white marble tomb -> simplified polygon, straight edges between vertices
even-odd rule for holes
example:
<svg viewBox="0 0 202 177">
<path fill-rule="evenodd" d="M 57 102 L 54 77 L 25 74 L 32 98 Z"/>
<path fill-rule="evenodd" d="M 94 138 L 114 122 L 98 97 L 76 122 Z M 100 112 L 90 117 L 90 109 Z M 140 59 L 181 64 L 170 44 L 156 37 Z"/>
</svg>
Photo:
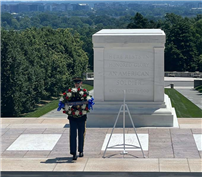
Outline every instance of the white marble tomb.
<svg viewBox="0 0 202 177">
<path fill-rule="evenodd" d="M 105 127 L 109 127 L 113 126 L 116 117 L 123 100 L 123 90 L 126 90 L 126 101 L 128 105 L 136 126 L 174 126 L 174 117 L 176 117 L 175 112 L 170 103 L 170 99 L 164 95 L 164 57 L 165 33 L 159 29 L 104 29 L 93 35 L 94 61 L 94 94 L 95 102 L 94 109 L 88 116 L 87 126 Z M 126 126 L 131 126 L 130 121 L 126 121 Z M 117 125 L 122 126 L 121 118 Z"/>
</svg>

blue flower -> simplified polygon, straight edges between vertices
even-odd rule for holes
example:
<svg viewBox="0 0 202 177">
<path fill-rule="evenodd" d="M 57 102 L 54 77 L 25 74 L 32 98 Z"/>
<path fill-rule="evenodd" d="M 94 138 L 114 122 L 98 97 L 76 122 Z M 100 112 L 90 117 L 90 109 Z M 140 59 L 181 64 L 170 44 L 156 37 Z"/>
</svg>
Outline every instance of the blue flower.
<svg viewBox="0 0 202 177">
<path fill-rule="evenodd" d="M 88 109 L 91 109 L 91 107 L 93 111 L 93 106 L 95 103 L 93 102 L 94 98 L 92 97 L 92 98 L 88 100 Z"/>
<path fill-rule="evenodd" d="M 62 110 L 60 109 L 62 108 L 66 105 L 61 101 L 59 101 L 58 107 L 59 106 L 57 110 L 58 111 Z"/>
</svg>

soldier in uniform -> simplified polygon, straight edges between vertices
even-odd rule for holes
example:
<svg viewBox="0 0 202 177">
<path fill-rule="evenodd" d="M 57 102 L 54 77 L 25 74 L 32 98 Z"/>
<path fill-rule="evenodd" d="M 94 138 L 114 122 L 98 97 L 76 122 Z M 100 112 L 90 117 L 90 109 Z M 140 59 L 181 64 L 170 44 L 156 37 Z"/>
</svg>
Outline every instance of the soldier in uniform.
<svg viewBox="0 0 202 177">
<path fill-rule="evenodd" d="M 72 116 L 68 116 L 69 121 L 70 125 L 70 154 L 74 155 L 73 156 L 73 160 L 77 160 L 77 128 L 78 130 L 78 147 L 79 157 L 83 157 L 84 156 L 83 151 L 84 145 L 85 133 L 86 125 L 87 115 L 83 115 L 82 117 L 76 118 Z M 76 77 L 72 78 L 73 82 L 74 82 L 75 88 L 80 88 L 82 84 L 82 78 L 80 77 Z M 77 101 L 81 101 L 80 97 L 75 97 L 70 101 L 74 102 Z"/>
</svg>

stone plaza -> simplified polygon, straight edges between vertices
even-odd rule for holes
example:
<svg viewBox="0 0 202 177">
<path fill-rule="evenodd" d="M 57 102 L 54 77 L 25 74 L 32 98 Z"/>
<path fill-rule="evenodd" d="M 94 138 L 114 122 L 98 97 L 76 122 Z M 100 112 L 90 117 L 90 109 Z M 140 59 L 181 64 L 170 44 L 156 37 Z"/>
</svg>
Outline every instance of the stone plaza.
<svg viewBox="0 0 202 177">
<path fill-rule="evenodd" d="M 65 118 L 43 117 L 37 118 L 2 118 L 2 127 L 1 136 L 2 140 L 1 159 L 1 165 L 2 175 L 6 174 L 11 175 L 18 174 L 22 177 L 36 174 L 46 176 L 42 172 L 46 171 L 50 175 L 57 171 L 59 176 L 61 172 L 65 172 L 63 176 L 73 175 L 78 176 L 87 175 L 91 176 L 90 172 L 96 172 L 91 175 L 100 175 L 104 172 L 108 175 L 115 171 L 115 177 L 119 173 L 128 172 L 126 176 L 133 172 L 141 175 L 149 173 L 152 177 L 152 173 L 156 176 L 161 175 L 165 172 L 174 176 L 176 172 L 185 176 L 200 176 L 202 171 L 201 165 L 202 161 L 202 154 L 201 139 L 202 133 L 201 124 L 202 118 L 197 118 L 193 119 L 183 118 L 179 118 L 179 128 L 167 127 L 156 128 L 156 127 L 137 128 L 138 135 L 146 135 L 146 143 L 143 148 L 146 158 L 143 158 L 140 150 L 132 151 L 128 151 L 128 155 L 123 156 L 116 150 L 107 151 L 106 158 L 102 158 L 104 141 L 111 132 L 111 128 L 87 128 L 86 134 L 84 151 L 85 153 L 83 158 L 78 158 L 76 162 L 72 161 L 72 157 L 69 153 L 69 121 Z M 126 128 L 126 136 L 133 133 L 133 128 Z M 113 135 L 121 134 L 123 130 L 117 127 Z M 22 139 L 23 137 L 26 137 L 23 142 Z M 78 174 L 75 172 L 85 172 Z"/>
</svg>

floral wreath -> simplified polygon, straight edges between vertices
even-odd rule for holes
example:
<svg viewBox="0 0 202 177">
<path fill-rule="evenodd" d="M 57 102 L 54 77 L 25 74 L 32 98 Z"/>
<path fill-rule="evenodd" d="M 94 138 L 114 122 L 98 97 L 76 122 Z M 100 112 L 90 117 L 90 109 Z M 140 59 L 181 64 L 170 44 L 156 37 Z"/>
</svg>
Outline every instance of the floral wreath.
<svg viewBox="0 0 202 177">
<path fill-rule="evenodd" d="M 77 118 L 82 117 L 82 116 L 87 114 L 90 110 L 91 109 L 93 109 L 93 105 L 96 104 L 93 102 L 94 98 L 93 97 L 89 95 L 88 91 L 86 89 L 78 88 L 74 88 L 70 89 L 70 88 L 65 92 L 64 92 L 61 98 L 60 98 L 57 111 L 59 111 L 62 109 L 63 109 L 63 113 L 67 114 L 69 116 L 73 116 L 71 117 Z M 74 101 L 75 96 L 77 98 L 79 98 L 79 101 Z"/>
</svg>

